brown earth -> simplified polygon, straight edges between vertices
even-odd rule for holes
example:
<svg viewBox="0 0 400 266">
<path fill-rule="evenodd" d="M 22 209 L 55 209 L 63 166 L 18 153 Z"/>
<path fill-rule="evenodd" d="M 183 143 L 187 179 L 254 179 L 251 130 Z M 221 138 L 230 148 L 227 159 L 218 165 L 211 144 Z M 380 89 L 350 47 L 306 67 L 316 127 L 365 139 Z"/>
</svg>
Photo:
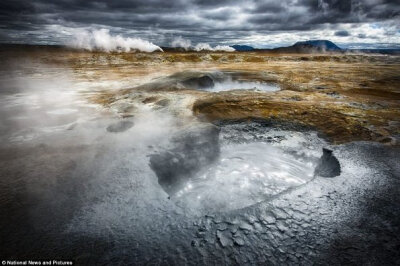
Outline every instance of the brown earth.
<svg viewBox="0 0 400 266">
<path fill-rule="evenodd" d="M 20 50 L 1 54 L 6 66 L 8 61 L 25 60 L 29 62 L 40 58 L 41 63 L 56 66 L 68 66 L 77 78 L 82 80 L 129 81 L 130 89 L 120 89 L 110 88 L 102 91 L 88 92 L 86 96 L 92 101 L 108 107 L 115 107 L 122 116 L 134 115 L 136 104 L 150 104 L 156 108 L 166 108 L 178 115 L 183 114 L 187 117 L 193 115 L 198 119 L 214 122 L 219 120 L 261 118 L 302 124 L 316 129 L 323 133 L 334 143 L 362 140 L 371 140 L 393 145 L 399 145 L 400 125 L 400 56 L 353 54 L 270 54 L 263 52 L 208 52 L 195 53 L 191 52 L 161 53 L 95 53 L 72 51 L 59 48 L 51 51 L 38 49 L 34 51 Z M 240 90 L 215 93 L 187 89 L 168 85 L 151 88 L 155 78 L 157 83 L 162 81 L 172 74 L 186 71 L 209 72 L 216 70 L 231 74 L 235 79 L 278 83 L 281 91 L 270 93 Z"/>
</svg>

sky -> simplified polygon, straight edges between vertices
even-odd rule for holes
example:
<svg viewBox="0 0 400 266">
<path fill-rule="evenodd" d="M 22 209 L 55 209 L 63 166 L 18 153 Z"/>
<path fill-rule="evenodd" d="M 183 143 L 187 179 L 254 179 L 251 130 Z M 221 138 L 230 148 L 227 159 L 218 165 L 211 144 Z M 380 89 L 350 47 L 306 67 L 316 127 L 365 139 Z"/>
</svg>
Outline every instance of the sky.
<svg viewBox="0 0 400 266">
<path fill-rule="evenodd" d="M 219 45 L 248 44 L 258 48 L 269 48 L 291 45 L 296 42 L 312 39 L 329 39 L 343 48 L 400 48 L 400 0 L 394 0 L 235 0 L 149 0 L 143 1 L 129 0 L 0 0 L 0 43 L 65 44 L 73 37 L 76 31 L 106 30 L 112 35 L 120 35 L 126 38 L 140 38 L 160 46 L 167 46 L 204 43 Z"/>
</svg>

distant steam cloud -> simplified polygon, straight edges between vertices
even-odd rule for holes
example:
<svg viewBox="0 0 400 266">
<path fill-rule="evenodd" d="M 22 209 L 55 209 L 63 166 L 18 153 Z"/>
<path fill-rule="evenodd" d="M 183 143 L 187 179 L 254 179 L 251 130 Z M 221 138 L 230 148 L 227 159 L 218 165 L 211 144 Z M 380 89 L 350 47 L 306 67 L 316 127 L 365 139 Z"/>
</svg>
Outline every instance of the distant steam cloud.
<svg viewBox="0 0 400 266">
<path fill-rule="evenodd" d="M 196 51 L 209 50 L 210 50 L 210 51 L 214 49 L 207 43 L 198 43 L 194 48 Z"/>
<path fill-rule="evenodd" d="M 186 50 L 205 51 L 224 51 L 231 52 L 235 51 L 235 49 L 229 46 L 223 45 L 218 45 L 214 47 L 211 46 L 207 43 L 198 43 L 197 45 L 193 46 L 190 40 L 182 38 L 181 36 L 180 36 L 176 38 L 171 42 L 171 46 L 175 48 L 183 48 Z"/>
<path fill-rule="evenodd" d="M 190 49 L 192 45 L 190 40 L 182 38 L 181 36 L 180 36 L 176 38 L 171 42 L 171 46 L 175 48 L 176 48 L 180 47 L 185 49 L 186 50 Z"/>
<path fill-rule="evenodd" d="M 225 45 L 218 45 L 214 47 L 212 47 L 207 43 L 199 43 L 193 48 L 197 51 L 207 50 L 210 51 L 224 51 L 231 52 L 235 51 L 235 49 L 229 46 Z"/>
<path fill-rule="evenodd" d="M 92 31 L 80 29 L 81 30 L 75 30 L 72 32 L 73 38 L 69 45 L 73 47 L 90 50 L 100 50 L 108 52 L 117 51 L 129 52 L 133 50 L 137 50 L 145 52 L 163 51 L 160 47 L 148 41 L 138 38 L 126 38 L 120 35 L 111 35 L 108 29 L 92 30 Z"/>
</svg>

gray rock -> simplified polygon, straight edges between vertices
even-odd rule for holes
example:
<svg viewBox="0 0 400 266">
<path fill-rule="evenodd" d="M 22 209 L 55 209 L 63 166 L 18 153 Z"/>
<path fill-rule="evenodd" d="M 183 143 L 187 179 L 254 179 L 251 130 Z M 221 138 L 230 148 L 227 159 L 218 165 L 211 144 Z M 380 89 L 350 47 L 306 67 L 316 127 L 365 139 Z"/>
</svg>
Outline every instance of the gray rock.
<svg viewBox="0 0 400 266">
<path fill-rule="evenodd" d="M 214 87 L 214 82 L 212 78 L 207 75 L 205 75 L 198 77 L 194 77 L 187 79 L 182 82 L 182 84 L 186 87 L 194 89 L 201 89 L 210 88 Z"/>
<path fill-rule="evenodd" d="M 234 245 L 233 244 L 233 240 L 231 235 L 230 232 L 225 232 L 217 231 L 216 236 L 217 234 L 217 238 L 222 246 L 222 247 L 226 247 Z"/>
<path fill-rule="evenodd" d="M 340 164 L 338 160 L 332 153 L 333 151 L 326 148 L 323 148 L 323 154 L 322 156 L 319 160 L 316 168 L 315 169 L 314 175 L 317 175 L 323 177 L 334 177 L 340 175 L 341 171 L 341 169 Z"/>
<path fill-rule="evenodd" d="M 238 245 L 239 246 L 243 246 L 245 243 L 243 239 L 239 237 L 235 237 L 234 240 L 234 244 Z"/>
<path fill-rule="evenodd" d="M 132 127 L 133 127 L 134 123 L 132 121 L 126 120 L 121 120 L 123 121 L 119 121 L 108 126 L 107 129 L 108 132 L 117 133 L 123 132 L 127 130 Z"/>
</svg>

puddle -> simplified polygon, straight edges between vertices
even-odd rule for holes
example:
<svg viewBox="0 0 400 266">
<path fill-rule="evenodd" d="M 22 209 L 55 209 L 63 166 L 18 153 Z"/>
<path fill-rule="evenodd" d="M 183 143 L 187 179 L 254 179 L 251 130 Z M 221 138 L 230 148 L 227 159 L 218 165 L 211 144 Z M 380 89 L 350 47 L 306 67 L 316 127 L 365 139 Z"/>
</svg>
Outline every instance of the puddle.
<svg viewBox="0 0 400 266">
<path fill-rule="evenodd" d="M 252 90 L 268 92 L 272 92 L 279 91 L 280 87 L 276 84 L 272 83 L 268 83 L 253 81 L 246 82 L 244 81 L 224 81 L 220 82 L 215 82 L 214 86 L 213 87 L 209 87 L 203 90 L 214 92 L 226 91 L 235 90 Z"/>
</svg>

